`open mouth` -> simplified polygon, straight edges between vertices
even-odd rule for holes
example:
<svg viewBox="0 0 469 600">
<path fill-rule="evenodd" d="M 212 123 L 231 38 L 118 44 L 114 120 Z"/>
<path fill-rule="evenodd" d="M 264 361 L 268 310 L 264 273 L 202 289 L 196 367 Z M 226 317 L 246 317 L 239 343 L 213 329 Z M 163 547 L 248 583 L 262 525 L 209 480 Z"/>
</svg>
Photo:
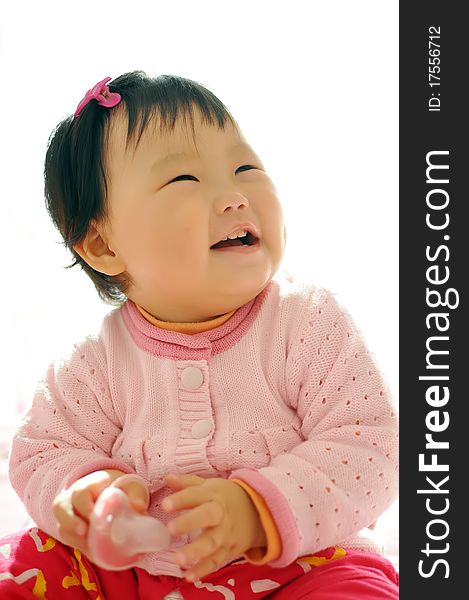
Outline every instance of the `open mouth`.
<svg viewBox="0 0 469 600">
<path fill-rule="evenodd" d="M 212 249 L 216 249 L 223 248 L 231 246 L 250 246 L 254 245 L 258 243 L 258 238 L 249 232 L 243 237 L 233 239 L 229 239 L 223 240 L 215 244 L 210 247 Z"/>
</svg>

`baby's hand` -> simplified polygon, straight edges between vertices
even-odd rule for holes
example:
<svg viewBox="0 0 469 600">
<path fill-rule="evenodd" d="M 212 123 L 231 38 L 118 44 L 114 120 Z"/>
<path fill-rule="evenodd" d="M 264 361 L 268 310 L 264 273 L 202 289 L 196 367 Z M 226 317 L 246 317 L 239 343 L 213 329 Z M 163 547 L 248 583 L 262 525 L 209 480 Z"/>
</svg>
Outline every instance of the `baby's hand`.
<svg viewBox="0 0 469 600">
<path fill-rule="evenodd" d="M 62 541 L 86 554 L 88 553 L 87 540 L 89 518 L 97 499 L 103 490 L 125 473 L 117 470 L 100 470 L 80 478 L 67 489 L 58 494 L 53 502 L 52 510 L 58 522 L 60 536 Z M 148 501 L 148 491 L 141 484 L 134 482 L 130 482 L 119 486 L 128 494 L 132 507 L 141 513 L 146 510 Z"/>
<path fill-rule="evenodd" d="M 161 507 L 167 512 L 185 509 L 192 509 L 168 523 L 168 530 L 175 536 L 202 528 L 202 533 L 194 542 L 178 550 L 176 558 L 181 568 L 191 567 L 185 574 L 186 579 L 190 581 L 203 577 L 218 569 L 221 564 L 237 557 L 244 552 L 252 548 L 266 546 L 266 536 L 257 511 L 251 499 L 241 486 L 232 481 L 220 478 L 205 479 L 195 475 L 170 475 L 166 479 L 166 485 L 175 490 L 182 490 L 164 499 Z"/>
</svg>

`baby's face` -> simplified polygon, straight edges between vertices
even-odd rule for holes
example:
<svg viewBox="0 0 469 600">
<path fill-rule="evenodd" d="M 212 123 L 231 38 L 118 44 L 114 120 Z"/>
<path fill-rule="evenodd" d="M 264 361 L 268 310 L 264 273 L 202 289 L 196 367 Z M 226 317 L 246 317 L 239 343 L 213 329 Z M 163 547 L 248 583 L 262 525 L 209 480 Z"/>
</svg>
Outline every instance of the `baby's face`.
<svg viewBox="0 0 469 600">
<path fill-rule="evenodd" d="M 173 132 L 163 135 L 149 125 L 135 153 L 124 149 L 127 122 L 122 118 L 116 118 L 111 129 L 106 163 L 109 174 L 109 221 L 105 230 L 108 245 L 125 271 L 129 273 L 134 283 L 126 295 L 160 320 L 179 322 L 202 321 L 238 308 L 253 298 L 265 288 L 279 267 L 284 253 L 285 233 L 282 210 L 276 191 L 259 158 L 247 143 L 240 131 L 228 122 L 223 130 L 204 124 L 195 108 L 195 147 L 190 126 L 180 121 Z M 252 224 L 259 238 L 255 245 L 219 251 L 210 247 L 244 224 Z M 190 156 L 168 157 L 172 153 L 186 153 Z"/>
</svg>

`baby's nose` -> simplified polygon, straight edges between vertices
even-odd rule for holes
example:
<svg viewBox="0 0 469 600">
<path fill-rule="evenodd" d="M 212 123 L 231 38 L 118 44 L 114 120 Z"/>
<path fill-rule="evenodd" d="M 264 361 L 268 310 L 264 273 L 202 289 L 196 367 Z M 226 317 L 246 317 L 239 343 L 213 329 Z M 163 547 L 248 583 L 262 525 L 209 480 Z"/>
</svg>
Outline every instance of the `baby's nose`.
<svg viewBox="0 0 469 600">
<path fill-rule="evenodd" d="M 222 194 L 217 198 L 216 203 L 217 209 L 219 209 L 221 213 L 232 210 L 241 210 L 249 206 L 249 201 L 244 195 L 239 192 L 230 192 Z"/>
</svg>

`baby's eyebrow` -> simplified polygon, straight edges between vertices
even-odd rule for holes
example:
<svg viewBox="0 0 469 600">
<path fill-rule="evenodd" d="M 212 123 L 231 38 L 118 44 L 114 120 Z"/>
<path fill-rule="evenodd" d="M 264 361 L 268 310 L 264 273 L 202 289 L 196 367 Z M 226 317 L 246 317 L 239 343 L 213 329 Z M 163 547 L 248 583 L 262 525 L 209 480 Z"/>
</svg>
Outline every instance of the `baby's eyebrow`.
<svg viewBox="0 0 469 600">
<path fill-rule="evenodd" d="M 151 171 L 158 169 L 171 163 L 179 161 L 185 159 L 193 159 L 198 157 L 197 153 L 187 152 L 179 152 L 175 153 L 171 153 L 153 163 Z M 236 149 L 244 148 L 253 152 L 253 151 L 249 144 L 243 142 L 236 144 L 227 149 L 227 154 L 232 154 Z"/>
<path fill-rule="evenodd" d="M 181 152 L 176 153 L 171 153 L 153 163 L 152 168 L 151 166 L 151 171 L 162 167 L 174 162 L 185 159 L 190 159 L 197 158 L 197 153 Z"/>
</svg>

